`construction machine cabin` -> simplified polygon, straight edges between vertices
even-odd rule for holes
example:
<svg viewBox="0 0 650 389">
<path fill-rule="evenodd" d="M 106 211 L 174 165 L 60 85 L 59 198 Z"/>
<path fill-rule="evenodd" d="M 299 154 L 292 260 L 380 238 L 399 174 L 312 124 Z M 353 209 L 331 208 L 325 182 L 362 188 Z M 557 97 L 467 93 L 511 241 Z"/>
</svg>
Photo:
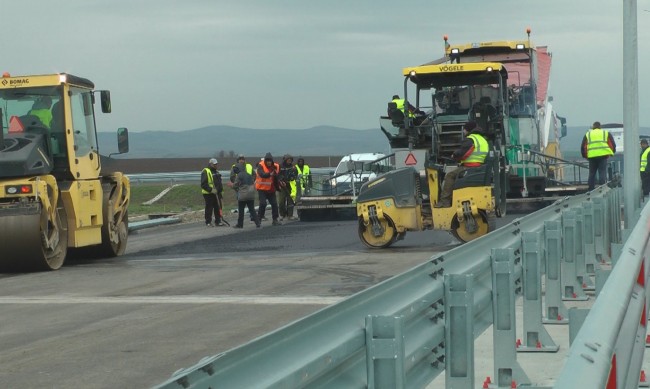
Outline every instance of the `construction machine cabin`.
<svg viewBox="0 0 650 389">
<path fill-rule="evenodd" d="M 111 112 L 110 92 L 106 91 L 95 91 L 93 83 L 86 79 L 67 74 L 38 75 L 13 77 L 5 73 L 0 80 L 0 175 L 0 269 L 24 271 L 57 269 L 61 267 L 70 249 L 87 248 L 86 254 L 94 256 L 117 256 L 125 251 L 127 239 L 127 212 L 130 195 L 129 179 L 119 172 L 102 175 L 96 129 L 94 107 L 97 95 L 103 113 Z M 128 152 L 128 130 L 120 127 L 117 134 L 120 152 Z"/>
<path fill-rule="evenodd" d="M 487 132 L 500 137 L 500 143 L 507 162 L 507 195 L 508 199 L 549 196 L 577 189 L 575 185 L 564 181 L 563 168 L 566 162 L 562 158 L 559 147 L 559 140 L 566 132 L 566 120 L 555 113 L 549 92 L 549 81 L 552 58 L 546 47 L 534 47 L 529 40 L 484 42 L 456 45 L 449 44 L 445 36 L 445 57 L 423 65 L 404 69 L 404 98 L 418 109 L 427 113 L 431 120 L 423 125 L 410 117 L 405 118 L 404 122 L 396 121 L 387 116 L 380 119 L 381 128 L 394 148 L 398 150 L 408 149 L 408 132 L 424 133 L 432 137 L 411 143 L 412 149 L 430 151 L 433 158 L 448 157 L 462 136 L 460 124 L 469 120 L 475 121 Z M 500 78 L 481 73 L 481 69 L 495 69 L 494 62 L 501 65 Z"/>
</svg>

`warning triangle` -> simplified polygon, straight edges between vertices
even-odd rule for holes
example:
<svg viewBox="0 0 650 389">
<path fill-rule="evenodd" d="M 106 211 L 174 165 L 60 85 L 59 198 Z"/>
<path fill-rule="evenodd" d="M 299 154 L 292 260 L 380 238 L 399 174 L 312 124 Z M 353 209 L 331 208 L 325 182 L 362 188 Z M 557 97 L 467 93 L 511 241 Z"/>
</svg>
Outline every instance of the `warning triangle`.
<svg viewBox="0 0 650 389">
<path fill-rule="evenodd" d="M 416 165 L 417 163 L 417 161 L 413 153 L 409 152 L 409 153 L 405 160 L 405 165 L 409 166 Z"/>
<path fill-rule="evenodd" d="M 14 116 L 11 116 L 9 124 L 8 133 L 20 133 L 24 131 L 24 127 L 21 121 L 17 116 L 13 115 Z"/>
</svg>

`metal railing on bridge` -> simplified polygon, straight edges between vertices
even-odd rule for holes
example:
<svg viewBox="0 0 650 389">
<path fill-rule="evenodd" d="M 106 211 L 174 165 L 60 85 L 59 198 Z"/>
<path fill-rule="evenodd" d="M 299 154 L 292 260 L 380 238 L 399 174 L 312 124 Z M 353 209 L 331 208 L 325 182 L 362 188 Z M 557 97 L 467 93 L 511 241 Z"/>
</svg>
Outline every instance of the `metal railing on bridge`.
<svg viewBox="0 0 650 389">
<path fill-rule="evenodd" d="M 617 252 L 614 256 L 615 264 L 592 308 L 582 313 L 587 317 L 572 343 L 569 357 L 556 383 L 555 388 L 566 389 L 582 387 L 589 388 L 638 388 L 645 349 L 648 345 L 647 330 L 647 317 L 650 290 L 647 285 L 650 267 L 650 208 L 646 206 L 642 211 L 639 219 L 624 245 L 614 244 L 613 249 Z M 643 386 L 648 386 L 646 381 Z"/>
<path fill-rule="evenodd" d="M 570 315 L 563 301 L 588 299 L 584 290 L 594 289 L 599 293 L 605 273 L 599 266 L 614 259 L 622 246 L 620 189 L 603 186 L 589 193 L 562 199 L 550 206 L 511 223 L 481 238 L 433 257 L 427 262 L 269 334 L 229 351 L 203 359 L 195 366 L 178 371 L 159 388 L 262 388 L 335 388 L 354 387 L 383 388 L 423 388 L 444 371 L 446 387 L 475 388 L 474 341 L 486 328 L 493 325 L 494 382 L 489 387 L 508 387 L 530 384 L 530 380 L 517 361 L 517 351 L 555 352 L 559 349 L 544 327 L 544 323 L 566 324 Z M 642 351 L 638 345 L 627 358 L 632 340 L 644 343 L 645 328 L 647 264 L 643 265 L 647 249 L 649 216 L 647 209 L 624 248 L 619 263 L 601 294 L 607 301 L 610 289 L 621 287 L 621 295 L 615 299 L 616 308 L 607 309 L 608 302 L 597 305 L 578 335 L 565 370 L 580 368 L 582 378 L 591 375 L 599 384 L 609 376 L 615 361 L 618 375 L 638 378 Z M 523 296 L 523 344 L 516 346 L 515 300 L 517 295 Z M 595 341 L 591 327 L 603 324 L 601 316 L 615 313 L 616 320 L 608 324 L 605 344 Z M 576 388 L 569 373 L 563 373 L 558 380 L 557 388 Z M 546 294 L 542 300 L 542 283 Z"/>
<path fill-rule="evenodd" d="M 177 172 L 155 173 L 149 173 L 127 174 L 132 184 L 161 183 L 168 183 L 170 186 L 179 183 L 193 182 L 198 183 L 200 180 L 201 171 L 197 171 L 193 172 Z M 311 170 L 313 174 L 333 174 L 334 168 L 327 167 L 323 168 L 312 168 Z M 227 181 L 230 174 L 230 170 L 221 170 L 220 172 L 224 180 Z"/>
</svg>

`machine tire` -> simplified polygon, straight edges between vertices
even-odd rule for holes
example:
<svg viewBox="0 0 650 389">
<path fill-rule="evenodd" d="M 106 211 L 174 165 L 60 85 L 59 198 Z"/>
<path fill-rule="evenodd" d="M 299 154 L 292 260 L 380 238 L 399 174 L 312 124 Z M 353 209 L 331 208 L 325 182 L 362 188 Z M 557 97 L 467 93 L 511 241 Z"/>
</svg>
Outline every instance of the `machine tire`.
<svg viewBox="0 0 650 389">
<path fill-rule="evenodd" d="M 359 221 L 358 232 L 361 240 L 367 247 L 375 249 L 378 248 L 385 248 L 391 246 L 396 240 L 398 235 L 393 221 L 388 217 L 386 216 L 380 220 L 380 222 L 385 231 L 381 237 L 374 237 L 367 226 L 365 224 L 364 220 L 360 216 Z"/>
<path fill-rule="evenodd" d="M 33 213 L 3 217 L 0 227 L 0 245 L 3 249 L 3 254 L 0 263 L 0 270 L 12 272 L 23 272 L 57 270 L 63 265 L 68 251 L 68 236 L 66 212 L 60 200 L 55 215 L 57 221 L 52 221 L 40 203 Z M 46 239 L 58 239 L 52 249 L 47 248 Z"/>
<path fill-rule="evenodd" d="M 124 254 L 127 245 L 128 237 L 128 210 L 125 211 L 121 221 L 116 224 L 116 216 L 110 212 L 110 200 L 111 190 L 104 190 L 103 207 L 103 223 L 101 231 L 102 241 L 98 248 L 98 256 L 105 258 L 116 257 Z M 119 239 L 116 241 L 111 240 L 111 235 L 115 236 Z"/>
<path fill-rule="evenodd" d="M 109 227 L 102 226 L 102 243 L 100 246 L 100 256 L 105 258 L 116 257 L 124 254 L 127 246 L 128 236 L 128 211 L 124 214 L 124 219 L 115 227 L 111 226 L 110 228 L 114 228 L 115 232 L 119 239 L 117 243 L 110 240 L 110 236 Z"/>
<path fill-rule="evenodd" d="M 56 218 L 59 219 L 55 222 L 59 226 L 57 231 L 51 231 L 51 232 L 40 230 L 42 246 L 43 262 L 35 266 L 34 270 L 57 270 L 63 266 L 68 250 L 68 239 L 67 216 L 62 200 L 59 200 L 59 204 L 57 206 Z M 54 249 L 50 250 L 45 247 L 44 242 L 44 235 L 49 233 L 50 237 L 56 232 L 58 235 L 58 241 Z M 47 227 L 50 228 L 55 226 L 50 220 L 47 220 Z M 42 208 L 41 213 L 45 212 Z"/>
<path fill-rule="evenodd" d="M 488 213 L 480 209 L 478 218 L 477 220 L 478 228 L 476 232 L 470 234 L 465 230 L 465 226 L 459 223 L 457 216 L 453 217 L 451 233 L 455 238 L 464 243 L 474 240 L 496 229 L 496 221 L 494 213 Z"/>
</svg>

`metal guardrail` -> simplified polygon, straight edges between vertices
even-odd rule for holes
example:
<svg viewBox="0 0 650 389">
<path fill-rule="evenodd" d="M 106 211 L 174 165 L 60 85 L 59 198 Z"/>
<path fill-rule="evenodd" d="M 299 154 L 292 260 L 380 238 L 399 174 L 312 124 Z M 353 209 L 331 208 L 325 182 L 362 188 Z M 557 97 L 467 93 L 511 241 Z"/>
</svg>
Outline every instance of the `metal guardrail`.
<svg viewBox="0 0 650 389">
<path fill-rule="evenodd" d="M 584 298 L 584 289 L 589 287 L 587 272 L 593 271 L 597 263 L 611 259 L 610 242 L 619 242 L 621 237 L 620 190 L 603 186 L 589 193 L 560 200 L 548 207 L 511 223 L 481 238 L 432 258 L 427 262 L 269 334 L 229 351 L 205 358 L 194 366 L 177 372 L 158 388 L 199 388 L 216 387 L 239 388 L 304 388 L 357 387 L 380 388 L 422 388 L 444 371 L 447 387 L 475 387 L 473 340 L 494 322 L 495 385 L 509 387 L 513 381 L 524 385 L 530 381 L 517 362 L 516 353 L 530 348 L 551 352 L 558 350 L 541 323 L 566 323 L 568 314 L 562 300 Z M 515 295 L 524 292 L 524 342 L 518 350 L 515 345 Z M 541 275 L 546 268 L 546 312 L 542 313 Z"/>
<path fill-rule="evenodd" d="M 127 174 L 132 184 L 156 183 L 163 182 L 172 184 L 183 182 L 199 182 L 200 180 L 201 171 L 194 172 L 180 172 L 158 173 Z M 333 172 L 335 168 L 324 167 L 326 168 L 311 168 L 311 172 L 314 174 L 328 174 Z M 220 170 L 223 180 L 227 180 L 230 174 L 230 170 Z"/>
<path fill-rule="evenodd" d="M 567 362 L 556 383 L 555 388 L 564 389 L 583 387 L 588 388 L 638 388 L 644 350 L 646 346 L 647 318 L 649 299 L 649 289 L 647 285 L 650 268 L 650 209 L 646 204 L 639 219 L 622 249 L 620 255 L 603 288 L 587 316 L 583 325 L 572 344 Z"/>
<path fill-rule="evenodd" d="M 162 225 L 167 225 L 180 223 L 182 219 L 175 217 L 164 217 L 148 220 L 129 222 L 128 228 L 128 232 L 132 232 L 147 228 L 154 227 Z"/>
</svg>

